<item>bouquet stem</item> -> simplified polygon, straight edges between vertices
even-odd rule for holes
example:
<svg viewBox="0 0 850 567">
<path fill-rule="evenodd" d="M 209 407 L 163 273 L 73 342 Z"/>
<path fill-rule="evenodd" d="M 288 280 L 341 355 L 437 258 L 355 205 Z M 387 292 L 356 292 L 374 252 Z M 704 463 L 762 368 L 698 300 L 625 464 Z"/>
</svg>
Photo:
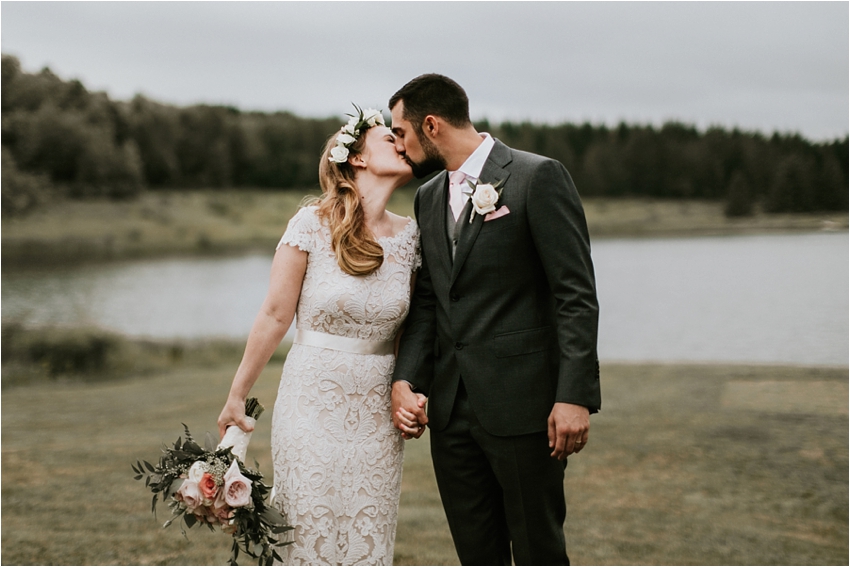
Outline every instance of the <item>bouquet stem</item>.
<svg viewBox="0 0 850 567">
<path fill-rule="evenodd" d="M 234 456 L 238 458 L 244 465 L 248 445 L 250 441 L 252 433 L 243 431 L 239 426 L 232 425 L 227 428 L 224 436 L 218 446 L 219 449 L 223 448 L 230 447 Z M 246 402 L 246 419 L 253 427 L 257 420 L 264 410 L 264 407 L 258 402 L 257 398 L 249 398 Z"/>
</svg>

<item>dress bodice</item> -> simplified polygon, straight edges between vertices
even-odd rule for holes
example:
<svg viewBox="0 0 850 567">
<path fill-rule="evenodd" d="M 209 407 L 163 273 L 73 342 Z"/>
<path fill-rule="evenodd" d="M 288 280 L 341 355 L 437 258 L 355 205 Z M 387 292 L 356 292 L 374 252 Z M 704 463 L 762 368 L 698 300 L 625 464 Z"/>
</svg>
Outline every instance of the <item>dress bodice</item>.
<svg viewBox="0 0 850 567">
<path fill-rule="evenodd" d="M 278 246 L 288 243 L 308 253 L 307 268 L 296 313 L 296 328 L 373 341 L 385 341 L 393 339 L 408 311 L 410 300 L 411 275 L 421 264 L 418 227 L 412 219 L 395 236 L 378 238 L 378 242 L 384 250 L 384 261 L 378 270 L 366 276 L 353 276 L 342 271 L 332 248 L 330 231 L 317 215 L 317 206 L 301 208 L 291 220 Z"/>
</svg>

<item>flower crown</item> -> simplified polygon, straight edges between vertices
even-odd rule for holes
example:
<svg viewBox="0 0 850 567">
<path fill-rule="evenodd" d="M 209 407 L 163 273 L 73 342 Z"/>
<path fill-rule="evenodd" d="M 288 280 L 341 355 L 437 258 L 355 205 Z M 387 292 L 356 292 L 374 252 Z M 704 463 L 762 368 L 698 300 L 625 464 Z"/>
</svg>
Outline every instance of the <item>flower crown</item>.
<svg viewBox="0 0 850 567">
<path fill-rule="evenodd" d="M 355 143 L 361 134 L 371 127 L 378 125 L 385 125 L 384 118 L 380 111 L 373 109 L 366 109 L 365 111 L 354 105 L 358 115 L 348 115 L 350 118 L 347 124 L 341 128 L 340 133 L 337 137 L 335 147 L 331 149 L 329 160 L 336 163 L 344 163 L 348 160 L 350 146 Z"/>
</svg>

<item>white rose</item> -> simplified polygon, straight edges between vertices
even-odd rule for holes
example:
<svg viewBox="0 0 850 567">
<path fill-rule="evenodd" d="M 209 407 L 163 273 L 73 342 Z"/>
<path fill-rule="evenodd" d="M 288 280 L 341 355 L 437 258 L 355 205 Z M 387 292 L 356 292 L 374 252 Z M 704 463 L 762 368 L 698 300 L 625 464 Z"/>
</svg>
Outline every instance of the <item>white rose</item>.
<svg viewBox="0 0 850 567">
<path fill-rule="evenodd" d="M 342 133 L 335 139 L 338 144 L 346 145 L 350 144 L 356 141 L 355 137 L 347 133 Z"/>
<path fill-rule="evenodd" d="M 349 149 L 338 145 L 331 149 L 331 154 L 330 161 L 338 163 L 342 163 L 346 162 L 349 154 Z"/>
<path fill-rule="evenodd" d="M 191 467 L 188 472 L 187 476 L 189 481 L 199 484 L 205 472 L 207 472 L 207 467 L 205 462 L 201 461 L 196 461 Z"/>
<path fill-rule="evenodd" d="M 341 132 L 345 134 L 354 135 L 355 131 L 354 125 L 352 125 L 349 121 L 349 123 L 342 127 L 342 128 Z"/>
<path fill-rule="evenodd" d="M 363 115 L 365 120 L 370 127 L 374 127 L 378 124 L 384 125 L 384 120 L 382 114 L 378 111 L 374 109 L 366 109 Z"/>
<path fill-rule="evenodd" d="M 479 184 L 476 188 L 472 198 L 473 205 L 476 213 L 483 215 L 495 211 L 495 205 L 499 198 L 499 194 L 491 184 Z"/>
</svg>

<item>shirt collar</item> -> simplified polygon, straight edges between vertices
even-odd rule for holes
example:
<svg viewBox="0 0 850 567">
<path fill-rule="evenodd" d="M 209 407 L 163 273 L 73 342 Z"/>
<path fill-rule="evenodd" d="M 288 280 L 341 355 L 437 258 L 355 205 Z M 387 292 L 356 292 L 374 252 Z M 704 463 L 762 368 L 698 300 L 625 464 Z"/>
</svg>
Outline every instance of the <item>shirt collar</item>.
<svg viewBox="0 0 850 567">
<path fill-rule="evenodd" d="M 489 133 L 484 132 L 480 134 L 483 139 L 476 149 L 461 166 L 458 170 L 463 172 L 469 178 L 478 181 L 484 166 L 496 142 Z"/>
</svg>

